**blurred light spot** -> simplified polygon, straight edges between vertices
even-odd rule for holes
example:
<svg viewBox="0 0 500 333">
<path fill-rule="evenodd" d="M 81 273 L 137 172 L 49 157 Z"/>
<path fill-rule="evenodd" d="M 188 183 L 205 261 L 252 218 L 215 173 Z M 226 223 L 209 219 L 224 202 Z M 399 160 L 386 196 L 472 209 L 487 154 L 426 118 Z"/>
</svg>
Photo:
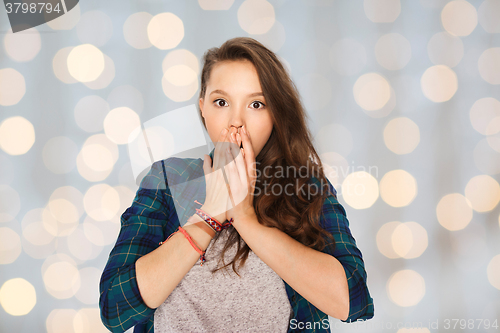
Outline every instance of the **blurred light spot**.
<svg viewBox="0 0 500 333">
<path fill-rule="evenodd" d="M 350 38 L 345 38 L 337 41 L 330 49 L 329 56 L 332 67 L 338 74 L 346 76 L 354 75 L 360 72 L 367 64 L 367 56 L 365 47 L 362 44 L 355 40 Z"/>
<path fill-rule="evenodd" d="M 345 178 L 349 172 L 348 170 L 349 168 L 347 160 L 340 154 L 335 152 L 327 152 L 319 154 L 324 168 L 325 175 L 333 186 L 337 189 L 340 187 Z"/>
<path fill-rule="evenodd" d="M 198 89 L 198 82 L 196 74 L 191 68 L 185 65 L 178 65 L 167 68 L 162 78 L 162 88 L 165 95 L 172 100 L 176 102 L 183 102 L 192 98 Z"/>
<path fill-rule="evenodd" d="M 16 169 L 15 169 L 13 164 L 10 159 L 4 154 L 0 154 L 0 184 L 9 185 L 7 184 L 12 184 L 13 182 L 16 178 Z M 0 198 L 0 223 L 3 222 L 7 222 L 1 218 L 2 214 L 5 210 L 4 211 L 3 207 L 1 203 L 2 201 Z"/>
<path fill-rule="evenodd" d="M 52 66 L 55 76 L 61 81 L 67 84 L 73 84 L 79 82 L 75 78 L 71 76 L 68 69 L 67 62 L 68 56 L 73 48 L 74 47 L 66 47 L 59 50 L 54 57 L 52 62 Z"/>
<path fill-rule="evenodd" d="M 356 209 L 365 209 L 371 207 L 375 202 L 379 196 L 379 189 L 377 181 L 372 175 L 364 171 L 357 171 L 348 175 L 342 184 L 342 197 L 348 205 Z"/>
<path fill-rule="evenodd" d="M 467 199 L 471 201 L 471 206 L 475 211 L 480 212 L 487 212 L 493 210 L 497 205 L 500 200 L 500 185 L 495 179 L 488 175 L 479 175 L 470 179 L 466 186 L 465 191 L 465 195 Z"/>
<path fill-rule="evenodd" d="M 45 259 L 55 251 L 57 244 L 57 238 L 55 238 L 55 234 L 57 234 L 57 222 L 47 209 L 39 208 L 28 211 L 21 222 L 23 236 L 21 240 L 23 251 L 31 257 L 37 259 Z M 49 215 L 49 219 L 52 223 L 47 225 L 51 228 L 51 232 L 45 227 L 44 220 L 44 211 L 45 213 L 45 218 Z"/>
<path fill-rule="evenodd" d="M 77 157 L 77 167 L 80 174 L 87 180 L 95 182 L 103 180 L 110 174 L 113 169 L 114 165 L 118 159 L 118 146 L 113 142 L 104 134 L 97 134 L 88 138 L 84 143 L 80 152 Z"/>
<path fill-rule="evenodd" d="M 38 30 L 34 27 L 16 33 L 12 33 L 12 29 L 9 29 L 5 36 L 4 41 L 5 53 L 13 60 L 19 62 L 26 62 L 32 60 L 39 52 L 41 48 L 41 38 Z"/>
<path fill-rule="evenodd" d="M 98 246 L 93 243 L 89 241 L 85 234 L 82 226 L 78 226 L 72 233 L 67 236 L 67 243 L 69 251 L 74 257 L 82 261 L 85 261 L 94 259 L 101 253 L 102 247 Z"/>
<path fill-rule="evenodd" d="M 44 146 L 42 153 L 43 161 L 48 170 L 56 174 L 61 174 L 68 173 L 75 168 L 76 158 L 78 152 L 78 148 L 74 141 L 67 137 L 63 136 L 57 136 L 59 137 L 54 137 L 48 140 Z"/>
<path fill-rule="evenodd" d="M 379 38 L 375 46 L 375 55 L 378 62 L 381 66 L 389 70 L 398 70 L 403 68 L 407 65 L 411 58 L 412 51 L 410 42 L 405 37 L 398 33 L 390 33 L 384 35 Z"/>
<path fill-rule="evenodd" d="M 82 149 L 82 155 L 83 159 L 87 165 L 92 169 L 96 171 L 104 171 L 110 169 L 113 165 L 113 156 L 111 152 L 105 147 L 99 144 L 91 144 L 89 145 L 85 145 Z"/>
<path fill-rule="evenodd" d="M 227 10 L 233 5 L 234 1 L 235 0 L 198 0 L 198 3 L 203 10 Z"/>
<path fill-rule="evenodd" d="M 458 0 L 456 1 L 451 1 L 447 3 L 441 12 L 441 20 L 442 24 L 446 31 L 453 35 L 460 36 L 467 36 L 474 30 L 477 25 L 478 21 L 476 8 L 468 2 L 463 0 Z"/>
<path fill-rule="evenodd" d="M 125 210 L 117 212 L 120 214 L 115 215 L 111 220 L 101 221 L 97 221 L 93 219 L 89 216 L 86 217 L 83 224 L 83 228 L 85 235 L 89 241 L 98 246 L 104 246 L 109 245 L 115 242 L 119 233 L 121 224 L 120 225 L 121 219 L 120 221 L 121 215 Z M 128 205 L 131 206 L 131 203 Z"/>
<path fill-rule="evenodd" d="M 178 86 L 186 86 L 190 84 L 197 79 L 196 73 L 189 67 L 185 65 L 176 65 L 170 67 L 165 70 L 163 78 L 173 85 Z"/>
<path fill-rule="evenodd" d="M 473 154 L 474 162 L 477 168 L 481 171 L 486 174 L 493 175 L 500 173 L 500 152 L 494 149 L 489 141 L 490 141 L 494 144 L 500 142 L 500 138 L 496 138 L 494 141 L 495 138 L 483 138 L 482 140 L 477 143 L 474 149 Z M 499 145 L 500 150 L 500 144 Z"/>
<path fill-rule="evenodd" d="M 364 0 L 364 10 L 366 15 L 368 19 L 375 23 L 390 22 L 394 22 L 400 14 L 401 10 L 401 4 L 399 0 Z"/>
<path fill-rule="evenodd" d="M 472 125 L 475 130 L 484 135 L 493 134 L 495 133 L 488 133 L 488 127 L 494 118 L 500 117 L 500 101 L 492 97 L 486 97 L 477 100 L 472 106 L 470 110 L 470 120 Z"/>
<path fill-rule="evenodd" d="M 364 113 L 372 118 L 380 118 L 388 116 L 395 108 L 396 106 L 396 95 L 394 90 L 392 86 L 390 86 L 390 96 L 388 101 L 382 108 L 375 110 L 368 110 L 362 109 Z M 398 100 L 398 104 L 400 102 L 399 98 Z"/>
<path fill-rule="evenodd" d="M 353 148 L 353 137 L 351 131 L 344 126 L 336 123 L 332 123 L 322 126 L 317 133 L 314 139 L 315 143 L 320 154 L 328 152 L 335 152 L 343 156 L 346 156 L 350 154 Z M 342 170 L 344 177 L 348 174 L 347 170 Z"/>
<path fill-rule="evenodd" d="M 18 193 L 15 189 L 8 185 L 0 185 L 0 223 L 4 222 L 8 222 L 14 219 L 20 211 L 21 205 L 20 197 Z"/>
<path fill-rule="evenodd" d="M 75 333 L 108 333 L 109 331 L 102 323 L 99 308 L 83 308 L 78 311 L 74 318 L 73 324 Z"/>
<path fill-rule="evenodd" d="M 330 82 L 327 78 L 320 74 L 316 73 L 306 73 L 303 77 L 299 79 L 298 87 L 301 92 L 302 97 L 307 110 L 312 111 L 320 110 L 326 108 L 331 100 L 333 88 Z"/>
<path fill-rule="evenodd" d="M 173 50 L 166 55 L 162 62 L 162 68 L 164 73 L 171 68 L 175 66 L 182 65 L 186 66 L 194 72 L 195 78 L 191 77 L 187 82 L 183 84 L 178 85 L 186 85 L 192 82 L 190 80 L 196 80 L 196 74 L 200 71 L 198 58 L 191 51 L 184 49 L 177 49 Z M 172 83 L 176 81 L 175 78 Z"/>
<path fill-rule="evenodd" d="M 487 272 L 488 280 L 493 287 L 500 290 L 500 254 L 492 258 L 487 267 Z"/>
<path fill-rule="evenodd" d="M 400 117 L 391 120 L 386 126 L 383 133 L 385 145 L 392 151 L 397 154 L 407 154 L 412 152 L 418 145 L 420 141 L 420 133 L 418 125 L 414 123 L 411 119 L 404 117 Z"/>
<path fill-rule="evenodd" d="M 421 77 L 421 87 L 424 94 L 428 99 L 436 103 L 450 100 L 456 92 L 458 88 L 458 83 L 457 76 L 453 70 L 447 66 L 443 65 L 437 65 L 428 68 Z"/>
<path fill-rule="evenodd" d="M 9 106 L 17 104 L 23 97 L 26 92 L 26 86 L 24 76 L 16 70 L 12 68 L 4 68 L 0 70 L 0 105 L 5 106 Z"/>
<path fill-rule="evenodd" d="M 39 209 L 33 209 L 27 212 L 23 218 L 21 223 L 22 227 L 22 233 L 24 238 L 29 242 L 34 245 L 45 245 L 49 243 L 54 239 L 54 235 L 46 230 L 43 223 L 43 213 L 44 209 L 37 208 Z"/>
<path fill-rule="evenodd" d="M 150 43 L 159 49 L 163 50 L 170 49 L 177 47 L 178 45 L 184 37 L 184 26 L 182 21 L 179 17 L 172 13 L 165 12 L 155 15 L 149 22 L 147 28 L 147 33 Z"/>
<path fill-rule="evenodd" d="M 478 16 L 479 22 L 486 32 L 491 33 L 500 33 L 500 20 L 498 19 L 500 16 L 500 2 L 497 0 L 486 0 L 481 3 L 478 9 Z"/>
<path fill-rule="evenodd" d="M 393 170 L 386 173 L 380 181 L 380 194 L 383 200 L 389 205 L 393 207 L 401 207 L 409 205 L 413 201 L 417 194 L 417 182 L 413 176 L 405 170 L 400 169 L 398 170 Z"/>
<path fill-rule="evenodd" d="M 450 193 L 441 198 L 436 208 L 436 212 L 438 221 L 442 226 L 448 230 L 453 231 L 464 229 L 470 222 L 473 216 L 472 204 L 466 197 L 458 193 Z"/>
<path fill-rule="evenodd" d="M 115 189 L 107 184 L 96 184 L 88 189 L 84 197 L 84 207 L 87 214 L 97 221 L 103 221 L 111 219 L 119 211 L 120 205 L 120 199 L 119 195 Z"/>
<path fill-rule="evenodd" d="M 395 252 L 398 256 L 403 257 L 408 253 L 413 246 L 413 239 L 411 230 L 405 223 L 401 223 L 396 226 L 392 232 L 391 242 Z"/>
<path fill-rule="evenodd" d="M 65 299 L 73 297 L 78 289 L 79 289 L 81 284 L 79 272 L 76 266 L 66 261 L 61 261 L 50 264 L 43 274 L 43 279 L 46 289 L 49 293 L 49 294 L 58 299 Z"/>
<path fill-rule="evenodd" d="M 446 32 L 438 32 L 432 36 L 427 45 L 427 50 L 430 60 L 436 65 L 445 65 L 449 67 L 454 67 L 459 64 L 464 55 L 464 46 L 462 40 L 458 37 L 450 34 Z"/>
<path fill-rule="evenodd" d="M 404 225 L 410 232 L 412 240 L 412 245 L 407 252 L 401 253 L 402 257 L 406 259 L 410 259 L 419 257 L 427 249 L 428 245 L 428 235 L 426 229 L 416 222 L 405 222 Z"/>
<path fill-rule="evenodd" d="M 80 82 L 88 82 L 96 80 L 100 76 L 104 69 L 105 64 L 104 55 L 98 48 L 91 44 L 83 44 L 73 48 L 68 55 L 67 64 L 70 75 Z"/>
<path fill-rule="evenodd" d="M 57 220 L 59 222 L 67 224 L 73 224 L 77 222 L 79 218 L 78 211 L 73 203 L 63 198 L 54 199 L 49 202 L 48 207 L 51 213 Z"/>
<path fill-rule="evenodd" d="M 479 58 L 478 63 L 479 72 L 482 78 L 487 82 L 491 84 L 500 84 L 500 47 L 493 47 L 495 48 L 490 48 L 484 51 Z"/>
<path fill-rule="evenodd" d="M 494 134 L 500 133 L 500 116 L 496 116 L 489 122 L 486 128 L 486 135 L 491 136 L 496 135 Z"/>
<path fill-rule="evenodd" d="M 377 233 L 376 238 L 377 247 L 381 254 L 391 259 L 400 258 L 400 255 L 395 251 L 392 240 L 392 236 L 397 227 L 402 223 L 398 221 L 394 221 L 392 222 L 388 222 L 381 226 Z"/>
<path fill-rule="evenodd" d="M 394 303 L 402 307 L 409 307 L 418 304 L 424 296 L 426 291 L 424 278 L 414 270 L 406 269 L 398 271 L 391 275 L 387 284 L 387 291 L 390 298 Z"/>
<path fill-rule="evenodd" d="M 18 258 L 22 251 L 20 239 L 19 235 L 11 229 L 6 227 L 0 227 L 0 265 L 10 264 L 14 262 Z"/>
<path fill-rule="evenodd" d="M 106 136 L 113 142 L 117 144 L 126 144 L 135 140 L 137 135 L 131 136 L 133 130 L 141 126 L 140 118 L 134 111 L 127 107 L 119 107 L 110 111 L 105 118 L 103 123 Z M 108 164 L 104 169 L 95 169 L 101 171 L 105 170 L 110 166 Z"/>
<path fill-rule="evenodd" d="M 126 41 L 129 45 L 137 49 L 145 49 L 151 47 L 152 45 L 148 37 L 147 28 L 150 21 L 154 16 L 146 12 L 139 12 L 131 15 L 127 18 L 123 26 L 123 34 Z"/>
<path fill-rule="evenodd" d="M 35 133 L 34 128 L 30 121 L 20 116 L 14 116 L 4 120 L 0 125 L 0 148 L 4 150 L 7 154 L 14 155 L 21 155 L 27 153 L 33 145 L 35 141 Z"/>
<path fill-rule="evenodd" d="M 82 43 L 86 44 L 86 43 L 95 45 L 96 46 L 102 46 L 112 37 L 113 33 L 113 27 L 111 18 L 103 12 L 98 10 L 93 10 L 89 11 L 86 11 L 81 17 L 77 25 L 76 30 L 79 39 Z"/>
<path fill-rule="evenodd" d="M 495 155 L 490 160 L 497 159 L 498 157 L 497 153 L 500 153 L 500 133 L 498 133 L 494 135 L 490 135 L 486 137 L 486 140 L 489 146 L 496 152 L 491 152 Z M 498 127 L 500 127 L 500 117 L 497 117 L 498 121 L 494 121 L 498 124 Z M 491 124 L 489 125 L 494 124 L 493 120 Z M 490 126 L 490 128 L 492 127 L 494 126 Z M 489 173 L 492 174 L 494 173 Z"/>
<path fill-rule="evenodd" d="M 22 316 L 28 314 L 34 307 L 37 301 L 36 293 L 35 289 L 31 283 L 22 278 L 14 278 L 5 282 L 0 289 L 0 303 L 5 311 L 12 316 Z"/>
<path fill-rule="evenodd" d="M 42 217 L 44 225 L 48 232 L 55 236 L 66 236 L 73 231 L 83 213 L 83 196 L 81 192 L 72 186 L 64 186 L 56 189 L 51 195 L 47 206 L 47 210 L 42 213 Z"/>
<path fill-rule="evenodd" d="M 80 288 L 74 296 L 83 303 L 90 305 L 97 304 L 99 300 L 99 286 L 102 270 L 98 269 L 94 267 L 87 267 L 79 270 L 81 280 L 81 284 Z"/>
<path fill-rule="evenodd" d="M 274 24 L 268 32 L 264 34 L 252 35 L 254 34 L 249 34 L 249 38 L 250 37 L 255 39 L 274 52 L 278 52 L 284 44 L 286 40 L 286 32 L 285 28 L 282 23 L 277 20 L 275 20 Z"/>
<path fill-rule="evenodd" d="M 398 221 L 392 221 L 384 224 L 379 230 L 376 237 L 377 247 L 382 254 L 388 258 L 393 259 L 402 257 L 406 259 L 418 258 L 426 249 L 428 245 L 428 238 L 427 231 L 418 222 L 408 222 L 402 223 Z"/>
<path fill-rule="evenodd" d="M 101 89 L 108 87 L 110 83 L 111 83 L 115 76 L 115 66 L 113 61 L 110 57 L 103 53 L 104 59 L 104 69 L 100 75 L 94 81 L 88 82 L 83 82 L 83 84 L 89 88 L 94 90 Z"/>
<path fill-rule="evenodd" d="M 144 103 L 142 93 L 134 87 L 130 85 L 122 85 L 114 88 L 108 96 L 107 101 L 109 105 L 109 109 L 113 109 L 124 106 L 129 108 L 133 110 L 138 114 L 142 113 L 144 107 Z M 104 115 L 103 118 L 104 121 Z"/>
<path fill-rule="evenodd" d="M 56 309 L 52 310 L 47 318 L 46 323 L 47 333 L 75 333 L 74 329 L 73 322 L 76 315 L 77 311 L 73 309 Z"/>
<path fill-rule="evenodd" d="M 358 78 L 353 87 L 353 93 L 357 104 L 364 109 L 370 111 L 381 109 L 385 105 L 386 105 L 390 98 L 391 88 L 387 80 L 379 74 L 375 73 L 367 73 Z"/>
<path fill-rule="evenodd" d="M 267 33 L 271 29 L 275 22 L 275 12 L 272 4 L 265 0 L 245 0 L 238 9 L 237 16 L 240 27 L 249 34 L 257 35 Z"/>
<path fill-rule="evenodd" d="M 102 131 L 103 129 L 103 123 L 106 116 L 110 109 L 108 103 L 104 99 L 99 96 L 95 95 L 91 95 L 82 98 L 78 101 L 75 107 L 74 113 L 76 124 L 83 130 L 90 133 Z"/>
</svg>

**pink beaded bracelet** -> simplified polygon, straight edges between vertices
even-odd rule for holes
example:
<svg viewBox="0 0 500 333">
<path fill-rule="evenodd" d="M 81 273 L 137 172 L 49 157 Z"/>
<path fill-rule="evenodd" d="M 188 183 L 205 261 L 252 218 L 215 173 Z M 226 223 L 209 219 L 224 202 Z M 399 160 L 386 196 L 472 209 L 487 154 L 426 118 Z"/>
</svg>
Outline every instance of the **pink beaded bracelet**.
<svg viewBox="0 0 500 333">
<path fill-rule="evenodd" d="M 198 208 L 196 208 L 196 214 L 202 218 L 205 222 L 211 226 L 214 231 L 219 232 L 224 229 L 225 229 L 232 225 L 233 219 L 232 217 L 227 223 L 220 223 L 219 221 L 212 217 L 204 211 Z M 197 204 L 203 205 L 196 200 L 194 202 L 199 203 Z"/>
</svg>

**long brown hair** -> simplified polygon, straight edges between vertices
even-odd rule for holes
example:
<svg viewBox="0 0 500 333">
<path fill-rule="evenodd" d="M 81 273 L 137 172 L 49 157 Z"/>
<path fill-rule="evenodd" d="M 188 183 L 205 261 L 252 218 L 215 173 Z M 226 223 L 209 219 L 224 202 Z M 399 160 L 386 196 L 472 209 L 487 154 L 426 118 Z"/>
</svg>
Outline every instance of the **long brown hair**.
<svg viewBox="0 0 500 333">
<path fill-rule="evenodd" d="M 333 251 L 335 247 L 335 241 L 332 235 L 320 226 L 319 219 L 324 201 L 331 192 L 319 157 L 312 143 L 312 136 L 306 124 L 307 115 L 301 101 L 297 88 L 275 54 L 255 39 L 247 37 L 238 37 L 228 40 L 219 47 L 210 48 L 203 56 L 204 65 L 201 74 L 200 98 L 204 98 L 212 69 L 215 65 L 224 61 L 250 60 L 257 70 L 262 89 L 273 123 L 273 129 L 269 139 L 256 158 L 257 172 L 258 177 L 255 186 L 253 205 L 260 224 L 270 227 L 275 227 L 306 246 L 321 251 L 327 246 L 331 246 Z M 223 261 L 224 266 L 215 269 L 213 273 L 232 264 L 234 272 L 239 276 L 235 264 L 241 258 L 239 265 L 243 266 L 251 250 L 247 244 L 241 247 L 241 237 L 235 228 L 231 226 L 226 230 L 229 234 L 219 260 Z M 297 189 L 306 189 L 311 176 L 316 177 L 322 185 L 326 184 L 327 192 L 322 188 L 315 190 L 316 195 L 305 194 Z M 239 247 L 231 263 L 224 264 L 224 254 L 235 242 Z M 283 190 L 291 188 L 294 195 L 275 195 L 272 190 L 274 185 Z M 263 174 L 262 170 L 271 170 L 271 176 L 281 172 L 283 177 L 272 177 Z M 306 177 L 299 177 L 307 167 Z M 207 128 L 197 103 L 202 122 Z M 322 235 L 328 237 L 331 241 L 327 243 Z M 289 175 L 289 168 L 296 171 Z M 218 232 L 213 241 L 220 237 Z"/>
</svg>

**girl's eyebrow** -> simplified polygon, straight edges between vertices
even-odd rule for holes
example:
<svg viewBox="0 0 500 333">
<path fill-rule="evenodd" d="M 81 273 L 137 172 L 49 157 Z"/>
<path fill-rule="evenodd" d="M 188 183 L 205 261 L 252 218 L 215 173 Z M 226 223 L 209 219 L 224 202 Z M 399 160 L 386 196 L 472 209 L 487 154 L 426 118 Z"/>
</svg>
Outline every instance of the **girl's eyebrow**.
<svg viewBox="0 0 500 333">
<path fill-rule="evenodd" d="M 211 95 L 215 93 L 217 93 L 223 95 L 228 96 L 228 94 L 222 90 L 217 89 L 213 91 L 208 95 Z M 261 96 L 263 97 L 263 93 L 261 92 L 254 92 L 256 93 L 249 94 L 248 97 Z"/>
</svg>

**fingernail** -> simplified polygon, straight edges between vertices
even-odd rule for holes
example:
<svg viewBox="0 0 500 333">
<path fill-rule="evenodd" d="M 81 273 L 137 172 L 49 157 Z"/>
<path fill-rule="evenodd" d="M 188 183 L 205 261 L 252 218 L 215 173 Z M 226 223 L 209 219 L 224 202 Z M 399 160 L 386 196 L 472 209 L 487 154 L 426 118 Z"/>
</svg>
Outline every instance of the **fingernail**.
<svg viewBox="0 0 500 333">
<path fill-rule="evenodd" d="M 223 135 L 227 133 L 227 129 L 225 128 L 223 129 L 221 134 Z"/>
</svg>

